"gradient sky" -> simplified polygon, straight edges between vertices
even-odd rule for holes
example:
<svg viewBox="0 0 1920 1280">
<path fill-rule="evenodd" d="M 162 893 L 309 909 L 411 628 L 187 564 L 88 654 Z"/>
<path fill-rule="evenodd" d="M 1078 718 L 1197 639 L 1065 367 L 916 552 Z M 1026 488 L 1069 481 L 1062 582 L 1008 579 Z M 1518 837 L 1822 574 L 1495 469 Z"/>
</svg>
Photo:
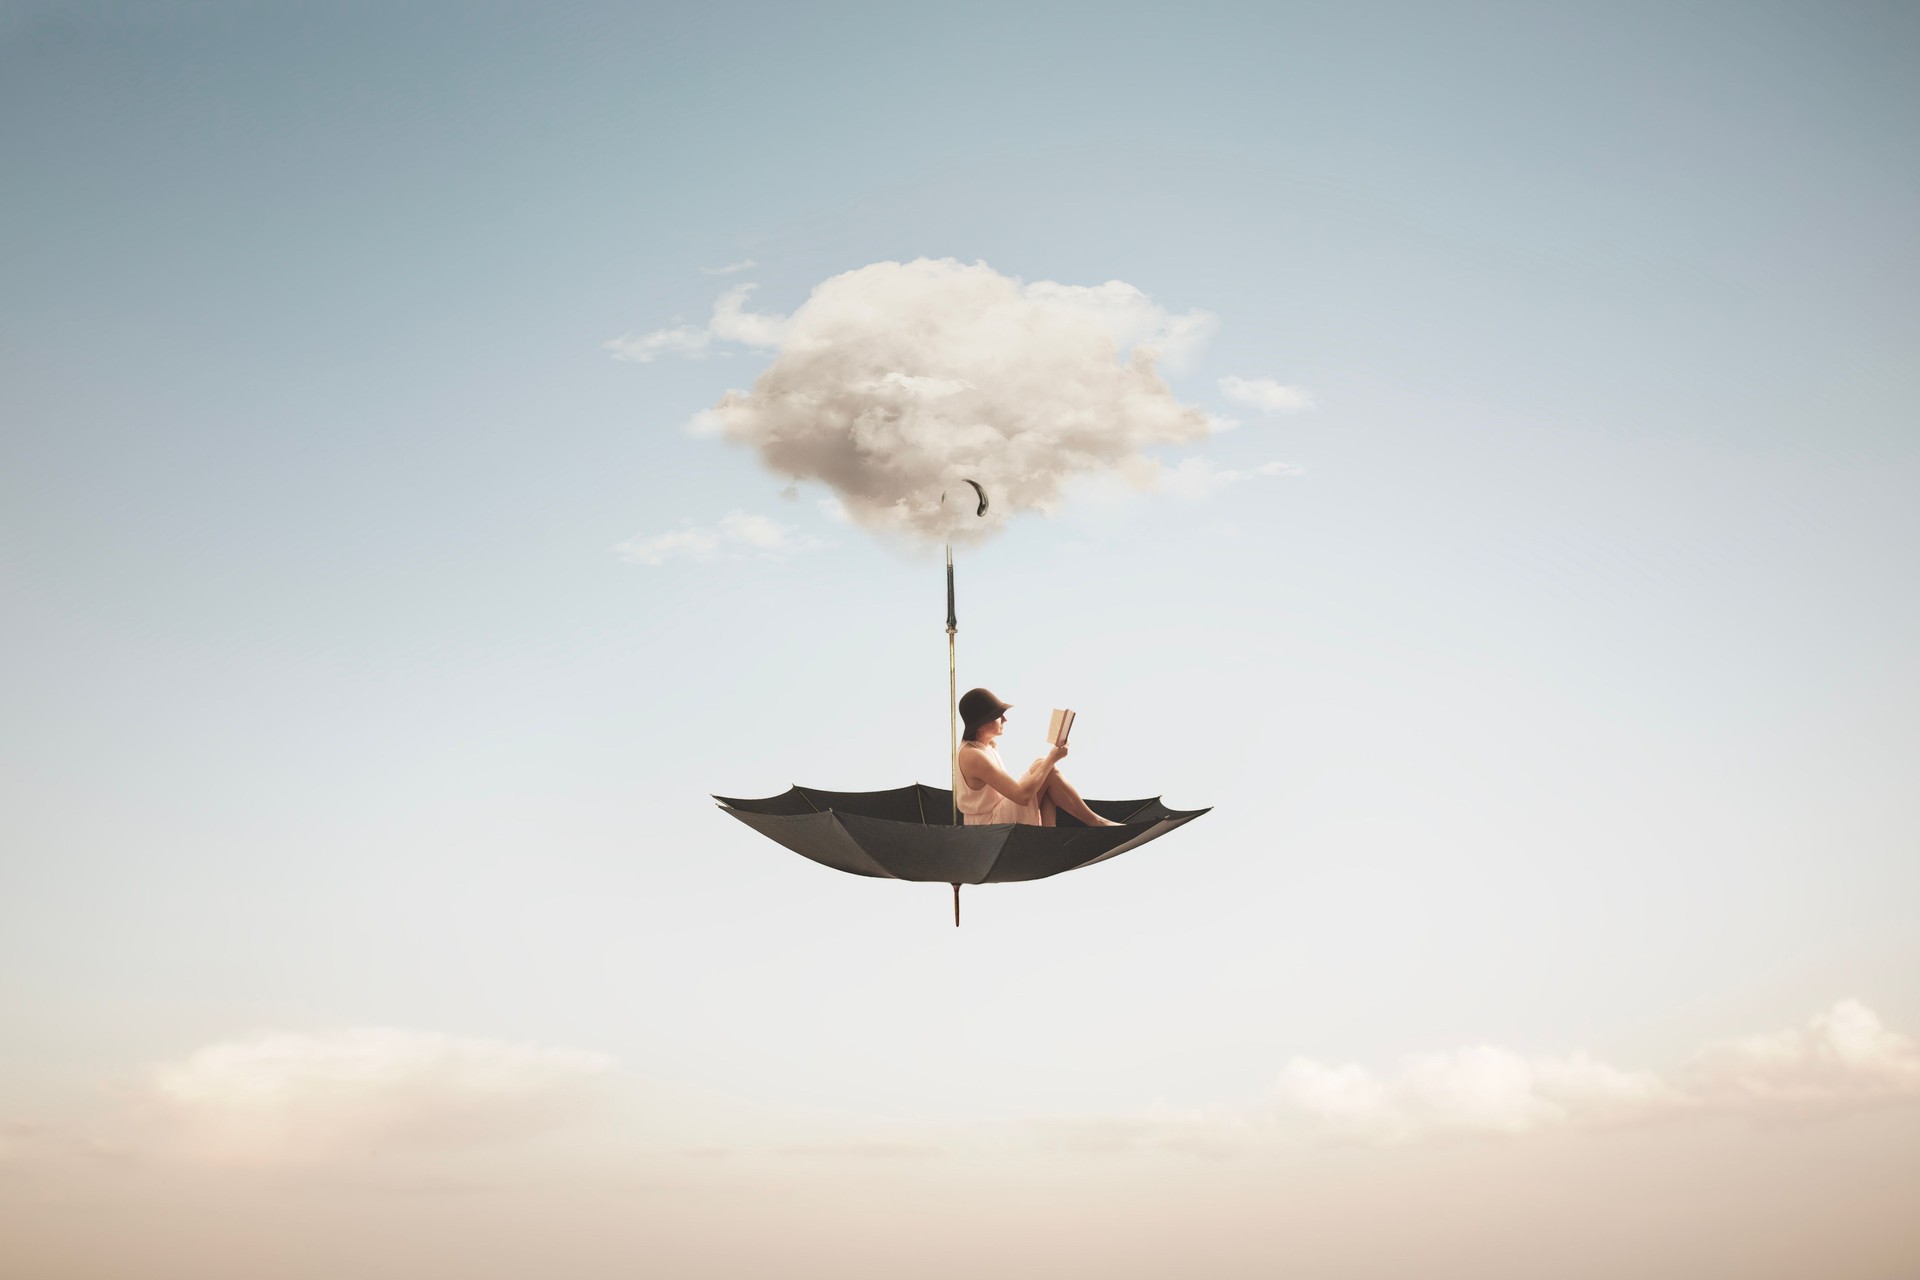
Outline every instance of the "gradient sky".
<svg viewBox="0 0 1920 1280">
<path fill-rule="evenodd" d="M 1920 503 L 1920 12 L 1908 5 L 724 6 L 12 3 L 0 21 L 0 1268 L 41 1277 L 1107 1274 L 1896 1277 L 1920 1273 L 1920 805 Z M 689 420 L 766 366 L 760 347 L 623 362 L 608 343 L 706 319 L 727 288 L 782 316 L 837 273 L 920 256 L 982 262 L 1019 280 L 1127 284 L 1219 327 L 1168 384 L 1181 400 L 1242 425 L 1159 457 L 1206 482 L 1082 498 L 960 556 L 960 676 L 1016 703 L 1008 741 L 1026 751 L 1052 705 L 1080 710 L 1068 771 L 1085 793 L 1215 809 L 1171 838 L 1081 874 L 968 891 L 966 927 L 950 927 L 947 888 L 842 877 L 784 852 L 715 811 L 707 795 L 886 787 L 947 776 L 942 584 L 937 560 L 879 544 Z M 1235 376 L 1300 388 L 1313 407 L 1270 415 L 1227 395 Z M 689 530 L 715 548 L 642 563 L 618 549 Z"/>
</svg>

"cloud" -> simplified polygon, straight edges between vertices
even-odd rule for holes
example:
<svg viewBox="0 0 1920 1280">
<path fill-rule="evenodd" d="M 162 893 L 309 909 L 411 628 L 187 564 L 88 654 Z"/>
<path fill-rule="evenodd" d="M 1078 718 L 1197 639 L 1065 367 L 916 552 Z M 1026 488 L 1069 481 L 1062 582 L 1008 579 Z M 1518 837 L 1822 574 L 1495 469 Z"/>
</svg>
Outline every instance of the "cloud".
<svg viewBox="0 0 1920 1280">
<path fill-rule="evenodd" d="M 786 331 L 787 319 L 776 314 L 751 312 L 745 309 L 746 299 L 757 286 L 748 282 L 728 290 L 716 300 L 709 327 L 714 338 L 753 347 L 772 348 L 780 346 Z"/>
<path fill-rule="evenodd" d="M 1189 368 L 1218 328 L 1218 317 L 1199 309 L 1176 315 L 1166 312 L 1135 286 L 1116 280 L 1097 286 L 1079 286 L 1039 280 L 1024 287 L 1026 296 L 1037 305 L 1078 313 L 1107 330 L 1118 347 L 1146 351 L 1154 356 L 1159 364 L 1177 373 Z"/>
<path fill-rule="evenodd" d="M 716 300 L 708 324 L 702 328 L 681 324 L 636 336 L 627 334 L 603 344 L 617 360 L 635 363 L 649 363 L 663 355 L 677 354 L 691 358 L 705 357 L 715 341 L 732 342 L 751 347 L 770 348 L 778 346 L 785 331 L 786 319 L 775 314 L 746 311 L 746 301 L 757 285 L 744 282 L 723 292 Z"/>
<path fill-rule="evenodd" d="M 1270 378 L 1249 379 L 1231 375 L 1218 379 L 1218 388 L 1230 400 L 1273 414 L 1301 411 L 1313 407 L 1315 402 L 1307 392 L 1300 388 L 1282 384 Z"/>
<path fill-rule="evenodd" d="M 1019 281 L 980 263 L 924 259 L 873 264 L 823 281 L 789 320 L 716 308 L 712 334 L 779 345 L 773 362 L 748 391 L 729 391 L 695 426 L 754 449 L 771 470 L 794 481 L 820 481 L 839 498 L 852 521 L 871 533 L 913 541 L 978 540 L 998 531 L 1016 513 L 1056 511 L 1071 479 L 1117 476 L 1137 488 L 1152 488 L 1160 467 L 1146 450 L 1205 438 L 1209 416 L 1175 398 L 1158 370 L 1162 360 L 1191 360 L 1216 323 L 1206 312 L 1169 313 L 1132 285 L 1115 280 L 1095 287 Z M 940 495 L 965 479 L 978 480 L 992 497 L 988 515 L 977 520 L 968 502 L 942 504 Z"/>
<path fill-rule="evenodd" d="M 1236 470 L 1219 468 L 1205 457 L 1193 456 L 1182 459 L 1173 466 L 1163 469 L 1158 478 L 1158 486 L 1177 496 L 1191 500 L 1200 500 L 1243 478 L 1246 473 Z"/>
<path fill-rule="evenodd" d="M 755 260 L 749 258 L 711 268 L 705 267 L 699 268 L 701 273 L 711 275 L 722 275 L 733 274 L 753 268 L 758 265 Z"/>
<path fill-rule="evenodd" d="M 815 549 L 825 544 L 769 517 L 734 510 L 721 517 L 714 526 L 698 526 L 688 523 L 679 529 L 644 537 L 638 535 L 611 548 L 618 556 L 631 562 L 657 566 L 676 560 L 712 561 L 752 556 L 777 557 Z"/>
<path fill-rule="evenodd" d="M 1672 1090 L 1654 1075 L 1624 1071 L 1584 1056 L 1530 1058 L 1492 1045 L 1409 1057 L 1397 1074 L 1382 1080 L 1359 1066 L 1328 1067 L 1304 1058 L 1292 1059 L 1280 1073 L 1275 1092 L 1282 1108 L 1315 1119 L 1336 1135 L 1394 1143 L 1435 1133 L 1520 1133 L 1570 1122 L 1633 1118 L 1671 1102 Z"/>
<path fill-rule="evenodd" d="M 1254 476 L 1267 477 L 1287 477 L 1305 475 L 1304 468 L 1296 464 L 1284 462 L 1267 462 L 1247 471 L 1218 466 L 1209 459 L 1198 455 L 1185 458 L 1170 466 L 1162 466 L 1155 478 L 1155 486 L 1178 497 L 1193 500 L 1204 499 L 1237 482 Z"/>
<path fill-rule="evenodd" d="M 1586 1056 L 1530 1057 L 1492 1045 L 1411 1056 L 1393 1073 L 1382 1077 L 1358 1065 L 1329 1066 L 1301 1057 L 1286 1063 L 1275 1085 L 1277 1113 L 1309 1120 L 1331 1135 L 1390 1144 L 1445 1134 L 1517 1134 L 1564 1126 L 1604 1124 L 1731 1112 L 1759 1119 L 1829 1113 L 1863 1105 L 1920 1101 L 1920 1045 L 1886 1029 L 1877 1015 L 1856 1000 L 1843 1000 L 1802 1028 L 1707 1044 L 1669 1081 L 1651 1073 L 1622 1070 Z"/>
<path fill-rule="evenodd" d="M 1688 1061 L 1681 1076 L 1688 1093 L 1700 1106 L 1786 1113 L 1840 1109 L 1867 1104 L 1920 1099 L 1920 1044 L 1887 1029 L 1877 1014 L 1856 1000 L 1845 1000 L 1809 1021 L 1807 1027 L 1711 1043 Z"/>
<path fill-rule="evenodd" d="M 658 330 L 640 336 L 624 335 L 605 344 L 618 360 L 636 363 L 649 363 L 663 354 L 704 355 L 711 340 L 709 330 L 682 325 L 671 328 Z"/>
<path fill-rule="evenodd" d="M 359 1028 L 321 1034 L 275 1033 L 209 1045 L 153 1073 L 148 1094 L 164 1119 L 171 1144 L 179 1153 L 216 1160 L 263 1164 L 300 1163 L 401 1145 L 463 1145 L 521 1135 L 575 1117 L 615 1065 L 609 1057 L 579 1049 L 522 1045 L 418 1031 Z"/>
</svg>

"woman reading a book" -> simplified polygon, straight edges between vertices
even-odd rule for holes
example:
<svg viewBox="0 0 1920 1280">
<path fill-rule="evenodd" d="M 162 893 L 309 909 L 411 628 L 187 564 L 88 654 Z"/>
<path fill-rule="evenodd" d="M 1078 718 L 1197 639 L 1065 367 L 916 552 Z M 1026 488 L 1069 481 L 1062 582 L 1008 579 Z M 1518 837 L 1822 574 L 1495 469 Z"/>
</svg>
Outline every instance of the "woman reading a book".
<svg viewBox="0 0 1920 1280">
<path fill-rule="evenodd" d="M 1057 812 L 1063 810 L 1087 826 L 1121 826 L 1094 813 L 1070 783 L 1057 771 L 1056 764 L 1068 754 L 1063 727 L 1059 739 L 1017 779 L 1007 770 L 994 744 L 1005 728 L 1005 713 L 1011 707 L 984 688 L 974 688 L 960 698 L 958 706 L 966 731 L 956 759 L 956 801 L 964 824 L 1017 823 L 1055 826 Z"/>
</svg>

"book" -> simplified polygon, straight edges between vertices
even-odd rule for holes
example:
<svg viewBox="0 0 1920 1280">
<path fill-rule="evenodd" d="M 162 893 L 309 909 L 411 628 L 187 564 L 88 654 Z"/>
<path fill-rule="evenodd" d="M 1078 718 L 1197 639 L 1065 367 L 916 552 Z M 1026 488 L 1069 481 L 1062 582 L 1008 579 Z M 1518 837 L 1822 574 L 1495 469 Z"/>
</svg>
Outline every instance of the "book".
<svg viewBox="0 0 1920 1280">
<path fill-rule="evenodd" d="M 1071 710 L 1054 709 L 1051 716 L 1047 737 L 1049 744 L 1064 745 L 1070 732 L 1077 714 Z"/>
</svg>

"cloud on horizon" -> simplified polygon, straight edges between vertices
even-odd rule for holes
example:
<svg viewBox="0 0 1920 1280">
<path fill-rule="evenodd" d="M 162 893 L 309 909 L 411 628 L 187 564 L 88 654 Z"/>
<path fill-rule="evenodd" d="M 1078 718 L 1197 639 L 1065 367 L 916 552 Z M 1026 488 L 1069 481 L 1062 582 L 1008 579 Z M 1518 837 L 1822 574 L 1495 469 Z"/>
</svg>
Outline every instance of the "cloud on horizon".
<svg viewBox="0 0 1920 1280">
<path fill-rule="evenodd" d="M 1617 1124 L 1711 1114 L 1737 1114 L 1759 1119 L 1818 1117 L 1866 1105 L 1920 1102 L 1920 1045 L 1887 1029 L 1875 1012 L 1856 1000 L 1842 1000 L 1801 1028 L 1709 1043 L 1690 1057 L 1673 1079 L 1618 1068 L 1585 1056 L 1529 1057 L 1498 1046 L 1475 1046 L 1408 1057 L 1393 1074 L 1380 1075 L 1354 1064 L 1332 1067 L 1301 1057 L 1286 1063 L 1276 1084 L 1275 1103 L 1278 1113 L 1308 1119 L 1329 1135 L 1381 1144 L 1449 1134 L 1518 1134 L 1559 1127 Z"/>
<path fill-rule="evenodd" d="M 1322 1141 L 1393 1147 L 1425 1142 L 1667 1124 L 1718 1117 L 1765 1123 L 1818 1121 L 1871 1107 L 1920 1106 L 1920 1047 L 1857 1000 L 1841 1000 L 1799 1028 L 1706 1043 L 1670 1074 L 1624 1069 L 1582 1053 L 1539 1057 L 1488 1044 L 1410 1055 L 1390 1072 L 1292 1058 L 1265 1099 L 1200 1109 L 1153 1107 L 1132 1114 L 1031 1116 L 969 1124 L 896 1122 L 755 1108 L 743 1102 L 690 1117 L 670 1135 L 597 1126 L 592 1134 L 635 1157 L 929 1157 L 1047 1152 L 1070 1156 L 1152 1153 L 1212 1157 L 1282 1150 Z M 381 1027 L 314 1033 L 270 1033 L 211 1044 L 151 1072 L 133 1092 L 134 1108 L 83 1129 L 11 1117 L 0 1123 L 0 1163 L 16 1170 L 125 1156 L 268 1168 L 299 1168 L 411 1153 L 421 1155 L 527 1141 L 602 1114 L 639 1084 L 605 1055 L 577 1048 L 527 1045 Z M 658 1097 L 658 1081 L 631 1096 Z"/>
<path fill-rule="evenodd" d="M 164 1148 L 174 1154 L 226 1163 L 269 1165 L 300 1164 L 393 1147 L 464 1146 L 520 1136 L 577 1118 L 593 1104 L 615 1061 L 588 1050 L 459 1038 L 432 1032 L 367 1027 L 320 1033 L 275 1032 L 206 1046 L 153 1072 L 145 1093 Z"/>
</svg>

